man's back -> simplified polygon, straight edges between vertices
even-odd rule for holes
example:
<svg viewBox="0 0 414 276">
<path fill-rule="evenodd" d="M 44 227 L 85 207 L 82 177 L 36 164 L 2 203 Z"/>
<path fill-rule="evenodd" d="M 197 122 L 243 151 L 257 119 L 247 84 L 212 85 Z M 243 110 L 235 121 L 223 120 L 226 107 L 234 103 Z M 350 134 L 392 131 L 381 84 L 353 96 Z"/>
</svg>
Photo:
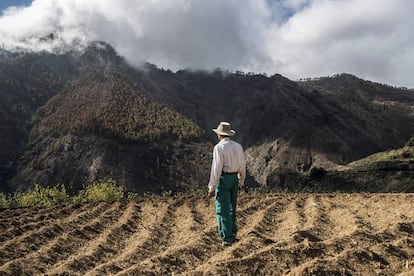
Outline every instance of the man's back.
<svg viewBox="0 0 414 276">
<path fill-rule="evenodd" d="M 219 179 L 223 172 L 228 173 L 238 173 L 239 179 L 239 185 L 242 186 L 244 185 L 245 177 L 245 161 L 243 149 L 239 143 L 232 141 L 229 137 L 225 137 L 214 147 L 213 152 L 213 160 L 212 165 L 209 185 L 210 191 L 214 188 L 219 181 Z"/>
<path fill-rule="evenodd" d="M 223 158 L 223 169 L 221 169 L 225 172 L 240 172 L 243 168 L 245 164 L 245 162 L 243 150 L 242 146 L 238 143 L 228 138 L 224 138 L 220 143 L 216 145 L 221 153 Z"/>
</svg>

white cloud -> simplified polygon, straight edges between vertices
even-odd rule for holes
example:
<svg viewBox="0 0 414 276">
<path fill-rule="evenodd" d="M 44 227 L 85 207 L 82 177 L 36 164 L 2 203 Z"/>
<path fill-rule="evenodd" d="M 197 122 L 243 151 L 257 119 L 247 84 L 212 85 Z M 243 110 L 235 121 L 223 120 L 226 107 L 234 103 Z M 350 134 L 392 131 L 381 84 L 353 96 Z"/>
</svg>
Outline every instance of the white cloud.
<svg viewBox="0 0 414 276">
<path fill-rule="evenodd" d="M 187 67 L 210 69 L 218 67 L 235 68 L 251 64 L 258 58 L 268 59 L 261 51 L 261 42 L 266 19 L 271 13 L 265 1 L 247 0 L 241 6 L 238 0 L 197 0 L 193 1 L 183 0 L 158 1 L 154 0 L 87 0 L 34 0 L 31 6 L 26 8 L 8 10 L 0 19 L 0 43 L 7 48 L 19 47 L 34 50 L 47 50 L 60 49 L 72 44 L 73 40 L 82 45 L 92 40 L 104 40 L 112 45 L 131 62 L 136 64 L 147 60 L 160 66 L 176 69 Z M 39 42 L 38 38 L 46 36 L 53 32 L 56 38 L 53 42 L 47 41 Z"/>
<path fill-rule="evenodd" d="M 283 0 L 285 1 L 281 1 L 283 5 L 284 6 L 289 9 L 293 11 L 294 12 L 296 12 L 302 9 L 308 5 L 309 5 L 311 1 L 309 0 Z"/>
<path fill-rule="evenodd" d="M 19 47 L 36 51 L 64 49 L 75 42 L 80 47 L 93 40 L 107 41 L 133 64 L 148 61 L 173 70 L 182 68 L 211 69 L 218 67 L 227 69 L 274 73 L 280 73 L 290 78 L 327 75 L 343 72 L 352 73 L 364 78 L 396 85 L 414 87 L 414 81 L 410 76 L 414 68 L 414 33 L 411 29 L 414 19 L 411 14 L 414 9 L 414 2 L 409 0 L 248 0 L 242 2 L 235 0 L 116 0 L 34 0 L 30 7 L 8 9 L 0 18 L 0 44 L 7 48 Z M 39 41 L 39 37 L 47 37 L 52 32 L 55 39 Z"/>
<path fill-rule="evenodd" d="M 414 2 L 406 0 L 391 1 L 387 0 L 352 0 L 342 1 L 314 0 L 303 9 L 294 14 L 287 22 L 272 32 L 272 41 L 269 45 L 274 61 L 282 64 L 280 71 L 289 76 L 295 78 L 310 76 L 326 75 L 343 72 L 349 72 L 368 79 L 399 85 L 414 87 L 414 81 L 407 76 L 414 67 L 414 60 L 405 60 L 405 64 L 400 63 L 403 55 L 412 56 L 414 52 L 414 38 L 411 26 L 413 25 L 414 21 L 410 15 L 414 9 Z M 412 69 L 407 71 L 407 67 Z"/>
</svg>

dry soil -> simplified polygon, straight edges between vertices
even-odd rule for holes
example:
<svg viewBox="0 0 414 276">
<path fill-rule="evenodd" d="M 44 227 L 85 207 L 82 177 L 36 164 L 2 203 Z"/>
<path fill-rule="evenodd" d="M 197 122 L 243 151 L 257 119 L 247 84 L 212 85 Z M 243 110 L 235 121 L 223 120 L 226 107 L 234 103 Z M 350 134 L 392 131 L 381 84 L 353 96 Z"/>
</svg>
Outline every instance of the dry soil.
<svg viewBox="0 0 414 276">
<path fill-rule="evenodd" d="M 199 197 L 182 197 L 152 198 L 136 201 L 28 208 L 0 211 L 0 275 L 210 275 L 398 275 L 414 275 L 414 223 L 413 194 L 248 194 L 240 195 L 238 208 L 239 241 L 229 247 L 223 247 L 217 234 L 213 200 Z"/>
</svg>

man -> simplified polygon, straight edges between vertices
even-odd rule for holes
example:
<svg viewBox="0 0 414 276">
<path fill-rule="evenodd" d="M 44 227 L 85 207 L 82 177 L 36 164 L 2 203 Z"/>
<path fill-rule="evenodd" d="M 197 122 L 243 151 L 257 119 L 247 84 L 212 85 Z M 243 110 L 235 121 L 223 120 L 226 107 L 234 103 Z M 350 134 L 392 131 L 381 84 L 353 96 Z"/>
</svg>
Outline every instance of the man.
<svg viewBox="0 0 414 276">
<path fill-rule="evenodd" d="M 221 122 L 217 128 L 213 130 L 217 135 L 219 142 L 213 149 L 213 157 L 211 169 L 210 180 L 208 185 L 210 197 L 216 196 L 215 200 L 216 214 L 218 226 L 218 231 L 223 241 L 223 246 L 229 246 L 235 242 L 237 232 L 236 217 L 236 208 L 238 188 L 244 186 L 245 176 L 245 160 L 242 146 L 229 138 L 234 135 L 235 131 L 231 129 L 231 124 L 227 122 Z"/>
</svg>

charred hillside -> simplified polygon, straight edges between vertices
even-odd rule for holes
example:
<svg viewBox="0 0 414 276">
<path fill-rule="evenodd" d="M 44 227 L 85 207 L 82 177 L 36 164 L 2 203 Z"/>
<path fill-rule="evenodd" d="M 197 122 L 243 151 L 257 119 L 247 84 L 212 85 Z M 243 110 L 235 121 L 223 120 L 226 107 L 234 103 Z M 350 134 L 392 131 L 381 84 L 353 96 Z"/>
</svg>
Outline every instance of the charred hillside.
<svg viewBox="0 0 414 276">
<path fill-rule="evenodd" d="M 271 186 L 283 184 L 288 173 L 308 173 L 313 166 L 332 169 L 376 152 L 400 147 L 413 135 L 414 123 L 413 117 L 414 95 L 412 91 L 365 81 L 346 74 L 328 78 L 295 82 L 281 76 L 248 75 L 241 73 L 179 71 L 175 73 L 147 64 L 139 68 L 130 67 L 108 44 L 96 43 L 81 53 L 75 52 L 63 55 L 43 54 L 7 54 L 0 57 L 0 106 L 1 118 L 0 179 L 2 188 L 23 189 L 36 182 L 48 185 L 64 183 L 75 190 L 86 182 L 101 178 L 111 177 L 131 190 L 159 192 L 163 190 L 182 191 L 205 186 L 208 180 L 212 147 L 215 140 L 211 130 L 221 120 L 231 121 L 237 132 L 236 139 L 245 146 L 249 174 L 253 177 L 250 183 Z"/>
<path fill-rule="evenodd" d="M 81 188 L 83 183 L 111 177 L 131 190 L 142 192 L 146 191 L 159 192 L 166 190 L 181 191 L 190 188 L 189 179 L 206 178 L 206 171 L 198 167 L 206 168 L 207 164 L 206 152 L 209 152 L 203 130 L 194 123 L 169 106 L 156 102 L 147 95 L 138 90 L 123 76 L 121 63 L 111 54 L 112 48 L 104 52 L 101 47 L 87 50 L 79 59 L 84 62 L 79 68 L 79 74 L 66 83 L 64 89 L 50 98 L 48 102 L 38 109 L 34 117 L 31 132 L 24 152 L 18 163 L 17 173 L 11 181 L 11 188 L 24 189 L 33 180 L 39 183 L 65 183 L 73 191 Z"/>
<path fill-rule="evenodd" d="M 72 76 L 77 74 L 78 66 L 74 64 L 74 59 L 68 55 L 64 55 L 58 56 L 44 53 L 38 54 L 33 54 L 27 53 L 23 54 L 7 53 L 4 52 L 0 57 L 0 170 L 0 182 L 2 185 L 16 173 L 15 171 L 18 160 L 23 153 L 30 132 L 32 127 L 32 119 L 38 108 L 45 104 L 51 97 L 63 89 L 66 83 Z"/>
<path fill-rule="evenodd" d="M 354 76 L 345 74 L 317 80 L 294 82 L 279 75 L 268 77 L 261 75 L 231 74 L 219 71 L 213 73 L 180 71 L 175 74 L 150 67 L 147 74 L 138 75 L 134 71 L 130 76 L 142 89 L 158 100 L 173 106 L 179 111 L 191 118 L 207 131 L 219 121 L 225 119 L 231 121 L 238 132 L 237 137 L 245 146 L 250 172 L 261 185 L 270 185 L 282 181 L 285 173 L 300 172 L 307 172 L 314 166 L 330 169 L 364 157 L 370 154 L 403 145 L 413 134 L 414 125 L 413 114 L 414 92 L 362 80 Z"/>
</svg>

